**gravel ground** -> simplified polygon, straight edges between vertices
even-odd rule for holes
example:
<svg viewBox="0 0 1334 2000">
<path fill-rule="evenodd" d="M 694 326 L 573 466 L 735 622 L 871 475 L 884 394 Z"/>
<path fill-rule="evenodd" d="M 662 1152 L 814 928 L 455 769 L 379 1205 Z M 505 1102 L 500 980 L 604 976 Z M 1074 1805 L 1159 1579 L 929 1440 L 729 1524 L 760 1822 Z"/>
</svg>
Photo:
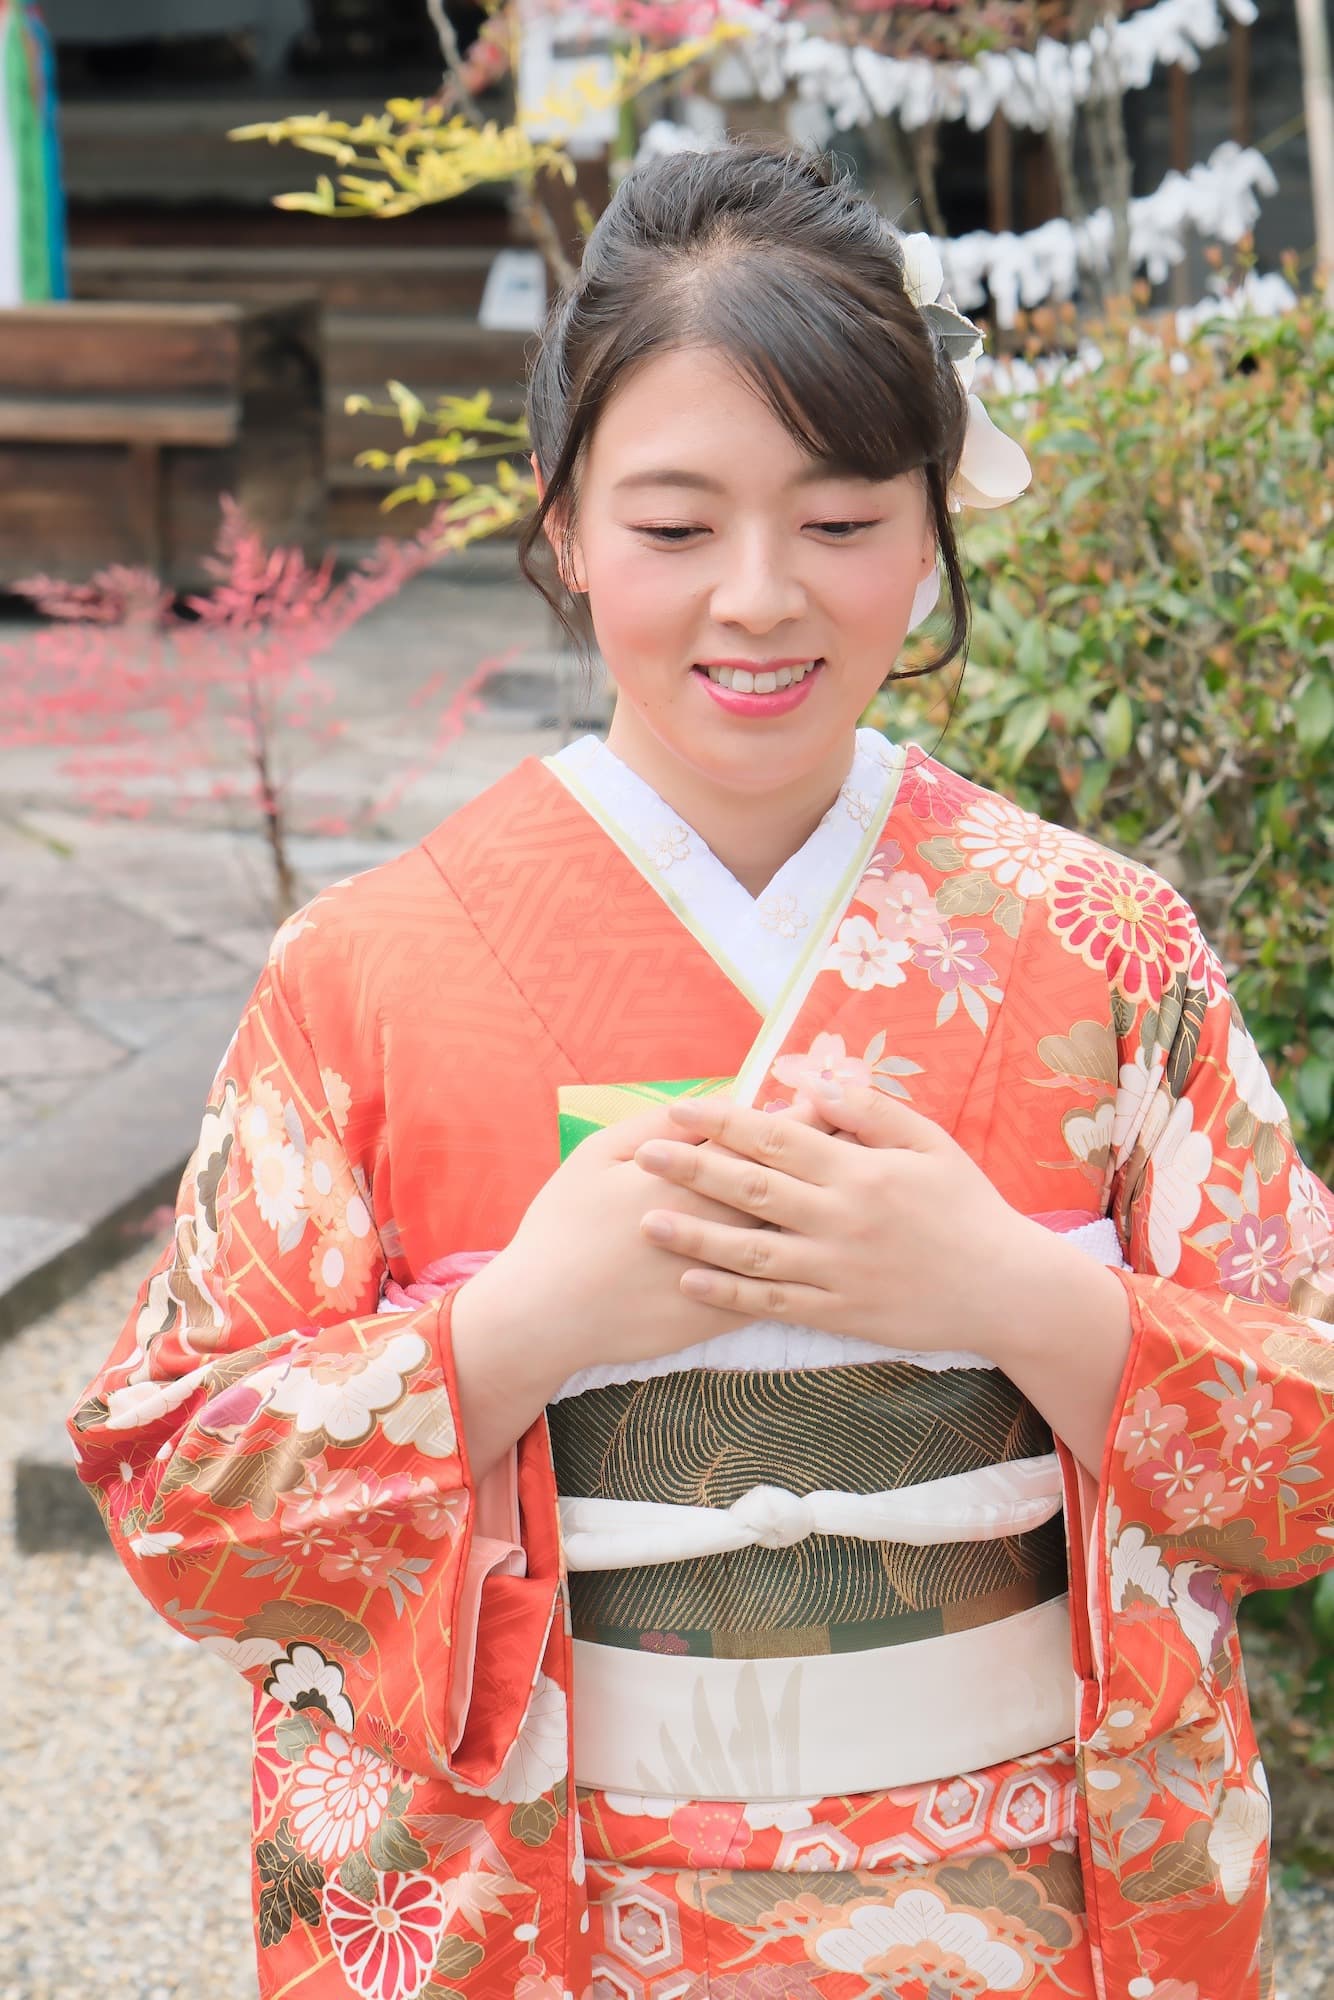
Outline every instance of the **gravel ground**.
<svg viewBox="0 0 1334 2000">
<path fill-rule="evenodd" d="M 5 1805 L 0 1850 L 0 2000 L 250 2000 L 255 1992 L 247 1852 L 249 1690 L 232 1669 L 175 1635 L 147 1606 L 110 1556 L 15 1556 L 12 1538 L 12 1465 L 23 1440 L 62 1418 L 112 1344 L 152 1253 L 142 1250 L 0 1351 L 0 1594 L 9 1646 L 3 1750 Z M 1334 1890 L 1316 1882 L 1286 1891 L 1274 1877 L 1278 2000 L 1334 2000 Z"/>
</svg>

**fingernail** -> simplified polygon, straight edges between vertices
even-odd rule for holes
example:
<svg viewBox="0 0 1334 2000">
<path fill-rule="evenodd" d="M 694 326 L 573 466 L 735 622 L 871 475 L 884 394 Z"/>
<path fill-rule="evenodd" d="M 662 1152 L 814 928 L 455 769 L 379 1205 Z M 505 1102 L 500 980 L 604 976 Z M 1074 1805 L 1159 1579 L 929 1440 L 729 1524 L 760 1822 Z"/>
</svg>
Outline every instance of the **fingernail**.
<svg viewBox="0 0 1334 2000">
<path fill-rule="evenodd" d="M 823 1077 L 811 1079 L 810 1087 L 814 1095 L 822 1101 L 828 1103 L 842 1102 L 843 1094 L 841 1086 L 834 1080 Z"/>
<path fill-rule="evenodd" d="M 641 1145 L 636 1154 L 636 1160 L 642 1166 L 651 1170 L 665 1169 L 671 1166 L 674 1155 L 671 1147 L 667 1142 L 649 1141 Z"/>
<path fill-rule="evenodd" d="M 642 1231 L 651 1241 L 665 1244 L 671 1240 L 673 1233 L 673 1225 L 668 1218 L 650 1213 L 642 1219 Z"/>
</svg>

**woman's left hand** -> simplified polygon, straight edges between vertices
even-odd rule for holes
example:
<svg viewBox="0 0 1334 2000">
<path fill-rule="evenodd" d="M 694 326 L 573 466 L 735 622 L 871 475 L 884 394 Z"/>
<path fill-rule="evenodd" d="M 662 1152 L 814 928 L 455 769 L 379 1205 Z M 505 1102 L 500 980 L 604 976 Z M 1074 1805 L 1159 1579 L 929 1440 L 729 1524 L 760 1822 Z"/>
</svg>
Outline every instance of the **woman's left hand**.
<svg viewBox="0 0 1334 2000">
<path fill-rule="evenodd" d="M 812 1096 L 819 1118 L 835 1132 L 821 1131 L 791 1115 L 741 1108 L 722 1098 L 680 1100 L 671 1110 L 683 1141 L 651 1141 L 634 1156 L 642 1169 L 774 1226 L 758 1231 L 651 1209 L 641 1223 L 649 1239 L 686 1260 L 681 1289 L 715 1306 L 909 1349 L 963 1349 L 997 1357 L 1028 1289 L 1039 1277 L 1054 1236 L 1010 1206 L 980 1168 L 940 1126 L 900 1101 L 868 1088 L 840 1087 L 830 1096 L 816 1086 Z"/>
</svg>

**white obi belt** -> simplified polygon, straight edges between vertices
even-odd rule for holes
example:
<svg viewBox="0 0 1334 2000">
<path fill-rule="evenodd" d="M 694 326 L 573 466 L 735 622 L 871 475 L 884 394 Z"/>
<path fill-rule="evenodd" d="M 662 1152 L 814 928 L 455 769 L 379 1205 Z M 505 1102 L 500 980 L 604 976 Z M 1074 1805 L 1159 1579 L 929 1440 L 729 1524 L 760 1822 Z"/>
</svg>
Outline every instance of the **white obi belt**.
<svg viewBox="0 0 1334 2000">
<path fill-rule="evenodd" d="M 744 1659 L 649 1652 L 574 1640 L 574 1774 L 579 1783 L 654 1798 L 762 1802 L 883 1790 L 957 1775 L 1066 1741 L 1074 1734 L 1076 1694 L 1067 1593 L 1010 1615 L 925 1639 L 847 1652 Z M 1049 1521 L 1063 1505 L 1060 1466 L 1054 1451 L 877 1494 L 819 1490 L 805 1495 L 759 1484 L 725 1509 L 575 1496 L 560 1498 L 565 1563 L 570 1571 L 601 1571 L 725 1554 L 752 1545 L 782 1549 L 814 1534 L 923 1545 L 1018 1536 Z M 934 1368 L 994 1366 L 973 1353 L 921 1354 L 795 1328 L 745 1327 L 660 1361 L 585 1370 L 565 1384 L 558 1397 L 675 1368 L 824 1366 L 899 1359 Z M 1104 1265 L 1125 1268 L 1112 1222 L 1097 1220 L 1067 1234 L 1067 1239 Z"/>
</svg>

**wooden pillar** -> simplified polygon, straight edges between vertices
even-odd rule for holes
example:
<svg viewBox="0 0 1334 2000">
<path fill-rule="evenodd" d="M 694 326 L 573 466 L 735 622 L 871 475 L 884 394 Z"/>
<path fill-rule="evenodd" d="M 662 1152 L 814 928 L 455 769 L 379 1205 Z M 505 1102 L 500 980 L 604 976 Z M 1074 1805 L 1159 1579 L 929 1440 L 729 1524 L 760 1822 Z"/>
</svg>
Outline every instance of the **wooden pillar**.
<svg viewBox="0 0 1334 2000">
<path fill-rule="evenodd" d="M 993 235 L 1010 231 L 1014 228 L 1013 146 L 1011 129 L 1003 112 L 996 111 L 987 129 L 987 165 L 989 228 Z"/>
<path fill-rule="evenodd" d="M 1232 19 L 1229 40 L 1229 56 L 1231 91 L 1231 115 L 1232 137 L 1239 145 L 1250 146 L 1253 136 L 1253 119 L 1250 80 L 1251 76 L 1251 25 Z"/>
</svg>

